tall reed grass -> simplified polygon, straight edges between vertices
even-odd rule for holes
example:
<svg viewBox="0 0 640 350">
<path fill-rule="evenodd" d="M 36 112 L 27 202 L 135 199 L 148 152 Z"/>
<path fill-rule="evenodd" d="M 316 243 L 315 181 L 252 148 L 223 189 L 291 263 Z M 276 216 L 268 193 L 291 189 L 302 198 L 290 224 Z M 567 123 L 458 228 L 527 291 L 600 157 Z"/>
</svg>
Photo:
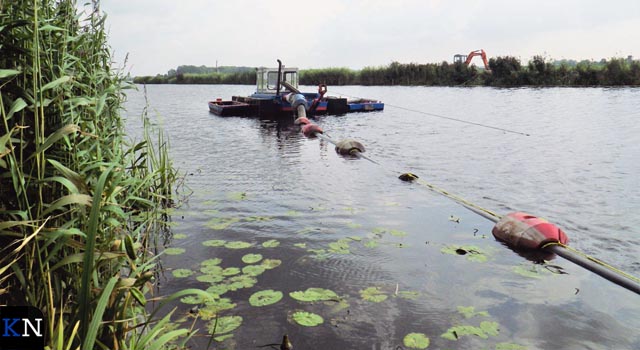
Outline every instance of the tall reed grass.
<svg viewBox="0 0 640 350">
<path fill-rule="evenodd" d="M 184 343 L 194 331 L 170 325 L 170 311 L 159 321 L 146 311 L 147 297 L 151 292 L 157 256 L 153 254 L 154 243 L 165 227 L 166 209 L 171 206 L 172 185 L 178 176 L 168 156 L 168 143 L 162 133 L 152 129 L 147 118 L 143 115 L 144 133 L 140 142 L 128 145 L 120 115 L 126 84 L 119 70 L 113 70 L 105 29 L 105 18 L 94 1 L 89 16 L 76 15 L 76 2 L 71 0 L 14 0 L 0 3 L 0 228 L 0 290 L 0 305 L 28 305 L 37 307 L 45 313 L 47 328 L 47 347 L 51 349 L 115 349 L 160 348 L 180 338 Z M 200 293 L 191 290 L 180 293 Z"/>
</svg>

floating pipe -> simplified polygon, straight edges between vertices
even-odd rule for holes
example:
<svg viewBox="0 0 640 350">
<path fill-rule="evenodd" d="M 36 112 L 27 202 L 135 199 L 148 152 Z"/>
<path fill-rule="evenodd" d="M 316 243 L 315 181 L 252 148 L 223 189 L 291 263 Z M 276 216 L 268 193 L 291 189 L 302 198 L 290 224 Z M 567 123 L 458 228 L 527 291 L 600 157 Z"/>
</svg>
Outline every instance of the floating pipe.
<svg viewBox="0 0 640 350">
<path fill-rule="evenodd" d="M 600 262 L 593 258 L 581 256 L 573 252 L 565 245 L 568 241 L 566 234 L 555 225 L 535 216 L 521 212 L 511 213 L 505 216 L 501 216 L 427 183 L 430 189 L 453 200 L 468 209 L 496 223 L 492 231 L 494 236 L 516 250 L 539 250 L 553 253 L 606 279 L 628 290 L 640 295 L 640 284 L 632 278 L 606 267 Z M 322 129 L 309 121 L 304 113 L 295 120 L 296 124 L 303 124 L 302 131 L 306 137 L 317 137 L 338 146 L 339 142 L 335 141 L 323 133 Z M 348 154 L 364 158 L 374 163 L 380 164 L 362 154 L 364 147 L 360 148 L 354 147 L 349 150 Z M 419 177 L 408 172 L 399 176 L 402 181 L 414 181 Z"/>
</svg>

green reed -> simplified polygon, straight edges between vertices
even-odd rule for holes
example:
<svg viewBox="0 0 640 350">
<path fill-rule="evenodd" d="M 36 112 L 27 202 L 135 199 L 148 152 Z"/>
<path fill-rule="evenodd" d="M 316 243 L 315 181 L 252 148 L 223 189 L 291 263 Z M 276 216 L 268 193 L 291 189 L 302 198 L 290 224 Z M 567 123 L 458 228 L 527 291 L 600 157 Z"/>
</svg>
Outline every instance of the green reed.
<svg viewBox="0 0 640 350">
<path fill-rule="evenodd" d="M 178 328 L 170 322 L 171 313 L 156 321 L 146 310 L 146 297 L 152 289 L 156 258 L 153 253 L 156 237 L 166 229 L 167 210 L 172 206 L 171 196 L 177 175 L 168 156 L 168 143 L 163 134 L 152 128 L 145 113 L 143 139 L 135 144 L 126 143 L 123 121 L 120 115 L 125 89 L 129 87 L 118 69 L 113 68 L 105 30 L 105 17 L 100 15 L 96 1 L 90 14 L 82 17 L 76 14 L 76 3 L 71 0 L 15 0 L 0 3 L 0 231 L 0 288 L 0 305 L 32 305 L 43 311 L 47 320 L 47 347 L 53 349 L 115 349 L 160 348 L 181 337 L 183 342 L 194 334 L 192 330 Z"/>
</svg>

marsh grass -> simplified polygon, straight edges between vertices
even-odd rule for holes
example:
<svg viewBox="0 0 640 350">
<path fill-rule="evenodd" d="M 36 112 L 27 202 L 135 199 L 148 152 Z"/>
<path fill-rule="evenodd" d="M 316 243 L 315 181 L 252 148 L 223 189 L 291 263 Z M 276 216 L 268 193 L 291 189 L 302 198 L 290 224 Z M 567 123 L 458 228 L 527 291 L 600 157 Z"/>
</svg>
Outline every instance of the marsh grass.
<svg viewBox="0 0 640 350">
<path fill-rule="evenodd" d="M 152 128 L 145 113 L 142 117 L 144 128 L 141 142 L 127 144 L 120 115 L 125 89 L 129 88 L 119 70 L 113 70 L 105 29 L 105 20 L 95 1 L 88 16 L 77 16 L 75 0 L 14 0 L 0 4 L 0 232 L 0 305 L 32 305 L 45 313 L 47 347 L 53 349 L 115 349 L 160 348 L 180 338 L 183 344 L 194 331 L 171 325 L 169 309 L 161 319 L 154 318 L 158 311 L 147 312 L 146 299 L 151 291 L 157 257 L 153 252 L 158 238 L 166 228 L 167 210 L 172 206 L 171 193 L 177 174 L 168 156 L 168 143 L 162 133 Z M 205 293 L 189 289 L 178 295 Z M 177 296 L 173 296 L 158 305 L 163 307 Z"/>
</svg>

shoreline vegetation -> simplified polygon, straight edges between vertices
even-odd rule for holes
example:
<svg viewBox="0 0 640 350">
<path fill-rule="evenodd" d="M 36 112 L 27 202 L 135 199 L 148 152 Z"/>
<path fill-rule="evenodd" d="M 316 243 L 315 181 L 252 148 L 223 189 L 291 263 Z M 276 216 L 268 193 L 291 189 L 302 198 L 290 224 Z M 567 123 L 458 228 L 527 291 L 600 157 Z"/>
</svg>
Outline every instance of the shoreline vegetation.
<svg viewBox="0 0 640 350">
<path fill-rule="evenodd" d="M 154 279 L 158 272 L 158 247 L 168 238 L 169 212 L 174 205 L 174 186 L 179 177 L 168 156 L 168 141 L 159 130 L 152 127 L 145 111 L 142 116 L 143 132 L 139 141 L 130 142 L 124 132 L 124 121 L 121 116 L 125 88 L 133 87 L 118 70 L 111 67 L 112 57 L 107 42 L 105 19 L 95 2 L 86 16 L 76 16 L 77 5 L 75 0 L 0 1 L 0 172 L 0 306 L 33 306 L 43 313 L 42 331 L 46 349 L 125 349 L 160 348 L 169 343 L 182 347 L 195 331 L 172 322 L 169 308 L 162 310 L 162 316 L 157 316 L 158 309 L 174 299 L 187 294 L 208 295 L 202 290 L 185 290 L 165 298 L 155 295 Z"/>
<path fill-rule="evenodd" d="M 354 70 L 347 68 L 329 68 L 300 70 L 299 81 L 301 85 L 310 85 L 325 84 L 333 86 L 339 85 L 426 86 L 474 86 L 519 87 L 527 86 L 548 87 L 640 86 L 640 61 L 629 58 L 613 58 L 596 62 L 587 60 L 578 62 L 569 60 L 552 61 L 540 56 L 536 56 L 524 65 L 519 59 L 511 56 L 489 58 L 490 73 L 473 65 L 467 66 L 463 63 L 451 63 L 447 62 L 422 64 L 393 62 L 387 66 L 373 67 L 366 67 L 361 70 Z M 238 84 L 251 85 L 255 84 L 255 69 L 247 67 L 230 67 L 180 66 L 177 70 L 173 69 L 166 73 L 153 76 L 134 77 L 133 82 L 137 84 Z"/>
</svg>

